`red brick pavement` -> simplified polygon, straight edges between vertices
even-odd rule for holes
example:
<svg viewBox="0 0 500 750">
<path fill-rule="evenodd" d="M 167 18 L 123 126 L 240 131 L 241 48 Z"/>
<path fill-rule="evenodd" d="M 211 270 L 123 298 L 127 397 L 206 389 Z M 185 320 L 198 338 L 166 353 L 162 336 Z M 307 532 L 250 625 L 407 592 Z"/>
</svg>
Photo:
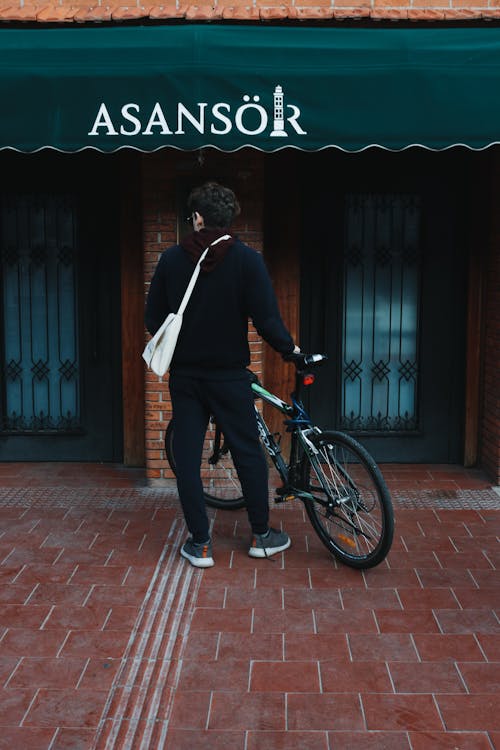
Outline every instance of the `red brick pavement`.
<svg viewBox="0 0 500 750">
<path fill-rule="evenodd" d="M 173 490 L 145 487 L 141 472 L 112 466 L 0 464 L 0 749 L 83 750 L 110 748 L 245 750 L 442 750 L 500 750 L 500 589 L 498 580 L 500 499 L 483 476 L 454 467 L 383 467 L 396 501 L 396 536 L 389 558 L 375 569 L 360 573 L 335 563 L 313 534 L 300 505 L 272 506 L 272 524 L 284 526 L 293 538 L 293 547 L 273 562 L 247 557 L 248 532 L 244 512 L 219 512 L 214 523 L 214 569 L 197 572 L 177 555 L 185 533 Z"/>
</svg>

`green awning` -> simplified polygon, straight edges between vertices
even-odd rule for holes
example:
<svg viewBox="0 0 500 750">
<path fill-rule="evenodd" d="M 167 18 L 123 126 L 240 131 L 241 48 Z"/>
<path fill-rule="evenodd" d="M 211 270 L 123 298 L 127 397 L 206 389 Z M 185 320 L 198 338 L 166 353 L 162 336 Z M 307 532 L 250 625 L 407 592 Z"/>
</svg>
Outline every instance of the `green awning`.
<svg viewBox="0 0 500 750">
<path fill-rule="evenodd" d="M 229 152 L 248 145 L 267 152 L 289 147 L 315 151 L 329 146 L 355 152 L 373 145 L 395 150 L 418 144 L 431 149 L 444 149 L 459 143 L 478 150 L 500 141 L 500 28 L 361 29 L 210 25 L 179 26 L 25 29 L 0 29 L 0 96 L 2 104 L 0 147 L 32 152 L 48 146 L 68 153 L 91 147 L 108 153 L 124 147 L 148 151 L 169 147 L 189 150 L 210 146 Z"/>
</svg>

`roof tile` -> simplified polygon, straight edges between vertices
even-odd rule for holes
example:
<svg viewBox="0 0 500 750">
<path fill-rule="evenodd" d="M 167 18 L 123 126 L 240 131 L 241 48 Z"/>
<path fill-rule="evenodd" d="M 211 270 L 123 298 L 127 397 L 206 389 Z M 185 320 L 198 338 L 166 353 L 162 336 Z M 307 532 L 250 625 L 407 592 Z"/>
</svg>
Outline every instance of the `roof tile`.
<svg viewBox="0 0 500 750">
<path fill-rule="evenodd" d="M 224 20 L 239 20 L 258 21 L 260 17 L 258 8 L 251 6 L 241 4 L 243 5 L 236 5 L 223 7 L 222 12 L 222 16 Z"/>
<path fill-rule="evenodd" d="M 37 15 L 37 21 L 47 23 L 67 23 L 72 22 L 76 13 L 78 12 L 79 8 L 68 6 L 57 6 L 52 4 L 46 6 L 39 11 Z"/>
<path fill-rule="evenodd" d="M 407 12 L 409 4 L 407 0 L 373 0 L 373 3 L 372 3 L 374 10 L 379 10 L 382 8 L 387 8 L 388 11 L 392 11 L 398 9 L 403 9 Z"/>
<path fill-rule="evenodd" d="M 131 5 L 132 6 L 118 6 L 113 9 L 111 14 L 112 20 L 117 21 L 135 20 L 149 17 L 149 8 L 146 9 L 143 7 Z"/>
<path fill-rule="evenodd" d="M 283 20 L 289 18 L 289 10 L 288 6 L 284 5 L 277 5 L 275 6 L 259 7 L 260 18 L 263 20 Z"/>
<path fill-rule="evenodd" d="M 469 9 L 461 8 L 455 8 L 451 9 L 445 8 L 444 11 L 444 16 L 445 20 L 464 20 L 464 21 L 476 18 L 481 17 L 481 11 Z"/>
<path fill-rule="evenodd" d="M 420 8 L 410 8 L 408 11 L 408 16 L 409 20 L 414 21 L 440 21 L 444 20 L 444 9 Z"/>
<path fill-rule="evenodd" d="M 296 7 L 296 17 L 301 20 L 328 20 L 334 18 L 334 12 L 332 8 L 322 7 Z M 297 0 L 301 4 L 302 0 Z"/>
<path fill-rule="evenodd" d="M 89 22 L 101 22 L 110 21 L 112 16 L 112 11 L 107 5 L 106 7 L 98 6 L 96 7 L 80 8 L 75 14 L 73 18 L 74 21 L 82 23 Z"/>
<path fill-rule="evenodd" d="M 388 8 L 384 7 L 382 8 L 375 8 L 371 10 L 370 17 L 374 20 L 391 20 L 395 21 L 400 20 L 406 20 L 408 17 L 408 8 Z"/>
<path fill-rule="evenodd" d="M 21 8 L 11 6 L 0 9 L 0 20 L 11 21 L 36 21 L 40 6 L 29 5 Z"/>
<path fill-rule="evenodd" d="M 185 19 L 196 21 L 232 20 L 253 22 L 260 21 L 300 20 L 325 21 L 332 19 L 339 21 L 369 18 L 375 21 L 394 20 L 409 20 L 417 22 L 495 20 L 500 19 L 500 7 L 484 7 L 489 3 L 498 5 L 500 0 L 473 0 L 475 7 L 464 7 L 470 0 L 453 0 L 455 7 L 438 6 L 439 0 L 358 0 L 355 6 L 350 5 L 354 0 L 289 0 L 295 4 L 258 5 L 254 5 L 252 0 L 211 0 L 199 0 L 199 4 L 188 6 L 181 0 L 166 0 L 154 6 L 123 5 L 118 2 L 103 6 L 85 5 L 85 0 L 68 0 L 67 4 L 59 5 L 56 0 L 47 4 L 30 4 L 23 7 L 16 7 L 11 0 L 0 0 L 0 23 L 12 22 L 67 23 L 88 23 L 138 21 L 147 18 L 152 20 Z M 336 3 L 332 9 L 331 2 Z"/>
<path fill-rule="evenodd" d="M 202 21 L 206 20 L 209 21 L 214 20 L 218 17 L 221 17 L 221 12 L 215 10 L 213 6 L 208 4 L 202 4 L 198 5 L 191 5 L 186 8 L 185 18 L 189 20 Z"/>
<path fill-rule="evenodd" d="M 486 20 L 495 19 L 499 19 L 500 17 L 500 8 L 490 8 L 486 9 L 481 9 L 481 14 L 482 18 Z"/>
<path fill-rule="evenodd" d="M 333 15 L 336 20 L 357 19 L 362 19 L 370 17 L 370 9 L 367 7 L 357 7 L 355 8 L 351 7 L 339 8 L 336 7 L 333 12 Z"/>
<path fill-rule="evenodd" d="M 177 8 L 176 0 L 167 0 L 160 5 L 154 6 L 150 8 L 149 17 L 152 20 L 158 20 L 165 19 L 178 18 L 180 14 Z M 183 11 L 182 15 L 185 13 Z"/>
</svg>

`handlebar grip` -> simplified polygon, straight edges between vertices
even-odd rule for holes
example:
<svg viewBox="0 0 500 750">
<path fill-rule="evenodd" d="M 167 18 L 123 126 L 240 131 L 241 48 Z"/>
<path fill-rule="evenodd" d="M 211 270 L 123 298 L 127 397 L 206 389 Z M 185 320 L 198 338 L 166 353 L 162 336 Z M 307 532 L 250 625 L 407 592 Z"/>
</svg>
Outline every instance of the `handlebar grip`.
<svg viewBox="0 0 500 750">
<path fill-rule="evenodd" d="M 304 364 L 309 365 L 315 364 L 319 364 L 319 363 L 327 360 L 328 356 L 324 354 L 312 354 L 310 355 L 305 355 L 304 360 Z"/>
<path fill-rule="evenodd" d="M 287 355 L 283 355 L 283 360 L 294 363 L 297 369 L 300 369 L 305 366 L 317 365 L 329 358 L 326 354 L 311 354 L 307 355 L 302 353 L 293 354 L 295 353 L 291 353 Z"/>
</svg>

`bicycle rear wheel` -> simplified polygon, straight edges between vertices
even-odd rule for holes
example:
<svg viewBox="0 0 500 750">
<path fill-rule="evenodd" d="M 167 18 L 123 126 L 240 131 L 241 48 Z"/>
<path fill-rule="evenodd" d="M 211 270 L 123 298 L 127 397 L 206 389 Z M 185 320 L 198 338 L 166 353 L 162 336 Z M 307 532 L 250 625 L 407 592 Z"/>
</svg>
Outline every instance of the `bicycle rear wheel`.
<svg viewBox="0 0 500 750">
<path fill-rule="evenodd" d="M 239 509 L 245 506 L 242 490 L 229 450 L 224 444 L 223 438 L 217 430 L 215 424 L 211 420 L 206 433 L 202 456 L 201 475 L 204 495 L 207 505 L 221 509 Z M 167 427 L 165 438 L 165 447 L 167 459 L 171 469 L 176 475 L 176 468 L 173 450 L 174 424 L 172 420 Z"/>
<path fill-rule="evenodd" d="M 333 555 L 346 565 L 359 569 L 369 568 L 377 565 L 385 558 L 392 544 L 394 528 L 393 510 L 389 493 L 380 471 L 375 462 L 363 446 L 346 434 L 330 431 L 312 435 L 310 439 L 318 453 L 311 456 L 305 454 L 302 464 L 302 477 L 303 487 L 314 499 L 304 499 L 306 510 L 312 525 L 321 540 Z"/>
</svg>

